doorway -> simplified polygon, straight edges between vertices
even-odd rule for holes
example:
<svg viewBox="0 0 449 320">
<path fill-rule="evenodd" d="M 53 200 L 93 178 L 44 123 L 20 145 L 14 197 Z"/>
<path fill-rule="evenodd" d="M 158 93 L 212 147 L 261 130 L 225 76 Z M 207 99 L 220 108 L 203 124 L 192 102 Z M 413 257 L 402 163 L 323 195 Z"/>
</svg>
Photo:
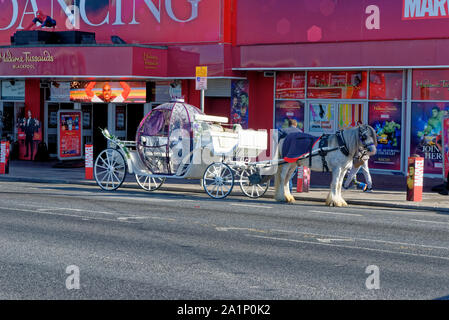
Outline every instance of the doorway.
<svg viewBox="0 0 449 320">
<path fill-rule="evenodd" d="M 130 141 L 135 141 L 137 129 L 144 116 L 144 108 L 143 104 L 128 104 L 127 107 L 127 129 L 126 127 L 127 133 L 127 140 Z"/>
<path fill-rule="evenodd" d="M 93 115 L 92 119 L 93 123 L 92 130 L 93 130 L 92 134 L 93 138 L 94 152 L 94 160 L 100 152 L 107 148 L 107 141 L 101 132 L 99 128 L 104 129 L 108 127 L 108 104 L 97 103 L 92 106 Z"/>
</svg>

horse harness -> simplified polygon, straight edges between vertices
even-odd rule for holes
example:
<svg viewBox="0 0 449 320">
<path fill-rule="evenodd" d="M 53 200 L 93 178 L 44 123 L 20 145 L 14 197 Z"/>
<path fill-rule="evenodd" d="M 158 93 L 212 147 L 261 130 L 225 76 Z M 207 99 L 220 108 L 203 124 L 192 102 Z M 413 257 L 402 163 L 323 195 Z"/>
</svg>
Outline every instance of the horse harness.
<svg viewBox="0 0 449 320">
<path fill-rule="evenodd" d="M 327 162 L 326 158 L 325 158 L 329 150 L 325 150 L 325 148 L 328 148 L 328 140 L 330 135 L 328 134 L 323 134 L 320 138 L 319 144 L 318 153 L 321 157 L 323 166 L 323 172 L 330 172 Z M 343 134 L 343 130 L 341 130 L 336 132 L 336 136 L 338 143 L 340 151 L 346 156 L 350 155 L 349 154 L 349 150 L 346 144 Z"/>
</svg>

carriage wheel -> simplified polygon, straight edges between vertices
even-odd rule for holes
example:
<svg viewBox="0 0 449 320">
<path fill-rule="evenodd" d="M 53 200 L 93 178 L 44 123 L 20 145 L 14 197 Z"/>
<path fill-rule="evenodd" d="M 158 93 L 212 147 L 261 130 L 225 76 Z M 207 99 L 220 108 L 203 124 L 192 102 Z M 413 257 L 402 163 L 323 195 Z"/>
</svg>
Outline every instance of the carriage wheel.
<svg viewBox="0 0 449 320">
<path fill-rule="evenodd" d="M 164 182 L 165 182 L 166 178 L 156 178 L 148 176 L 135 174 L 136 180 L 140 187 L 145 190 L 148 191 L 154 191 L 160 188 Z"/>
<path fill-rule="evenodd" d="M 241 172 L 240 181 L 240 187 L 243 193 L 247 196 L 251 198 L 258 198 L 264 195 L 268 189 L 270 185 L 270 179 L 266 182 L 259 184 L 251 184 L 249 179 L 250 178 L 248 177 L 257 172 L 256 168 L 252 167 L 249 167 Z"/>
<path fill-rule="evenodd" d="M 115 149 L 109 148 L 102 151 L 98 156 L 95 162 L 94 171 L 94 176 L 97 183 L 100 187 L 104 190 L 110 191 L 115 190 L 121 186 L 126 176 L 126 163 L 124 158 L 122 154 Z"/>
<path fill-rule="evenodd" d="M 213 163 L 208 166 L 203 176 L 203 186 L 207 194 L 211 197 L 216 199 L 220 199 L 224 198 L 231 193 L 234 185 L 234 176 L 233 172 L 229 166 L 223 163 Z"/>
</svg>

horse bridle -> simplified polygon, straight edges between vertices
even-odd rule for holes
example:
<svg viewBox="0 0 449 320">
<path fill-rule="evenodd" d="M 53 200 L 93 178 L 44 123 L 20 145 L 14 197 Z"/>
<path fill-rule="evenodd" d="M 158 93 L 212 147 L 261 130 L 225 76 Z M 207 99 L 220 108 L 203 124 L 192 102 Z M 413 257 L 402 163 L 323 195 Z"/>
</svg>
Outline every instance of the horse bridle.
<svg viewBox="0 0 449 320">
<path fill-rule="evenodd" d="M 365 126 L 359 126 L 359 137 L 364 149 L 368 151 L 370 151 L 369 150 L 371 146 L 375 146 L 375 142 L 374 141 L 370 143 L 366 143 L 366 141 L 368 138 L 368 134 L 369 128 Z"/>
</svg>

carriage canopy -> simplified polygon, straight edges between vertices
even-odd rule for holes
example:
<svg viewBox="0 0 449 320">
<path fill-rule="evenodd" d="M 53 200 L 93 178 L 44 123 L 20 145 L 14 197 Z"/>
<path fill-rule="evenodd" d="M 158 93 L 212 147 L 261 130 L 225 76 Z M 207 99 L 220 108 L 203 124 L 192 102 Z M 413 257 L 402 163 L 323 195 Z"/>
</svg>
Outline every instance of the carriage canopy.
<svg viewBox="0 0 449 320">
<path fill-rule="evenodd" d="M 189 162 L 185 162 L 186 157 L 192 152 L 193 146 L 193 122 L 195 118 L 195 114 L 203 114 L 197 107 L 181 102 L 170 102 L 158 106 L 145 116 L 137 129 L 136 140 L 137 151 L 141 160 L 146 167 L 155 174 L 173 175 L 177 174 L 179 175 L 186 171 Z"/>
</svg>

